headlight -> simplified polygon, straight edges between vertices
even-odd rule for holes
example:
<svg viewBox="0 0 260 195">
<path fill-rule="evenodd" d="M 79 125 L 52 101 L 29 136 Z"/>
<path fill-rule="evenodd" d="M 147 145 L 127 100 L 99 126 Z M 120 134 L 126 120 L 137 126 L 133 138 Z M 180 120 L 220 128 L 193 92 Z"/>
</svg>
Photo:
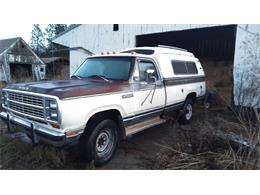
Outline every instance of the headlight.
<svg viewBox="0 0 260 195">
<path fill-rule="evenodd" d="M 52 121 L 58 122 L 59 120 L 59 113 L 57 101 L 54 99 L 46 99 L 45 102 L 45 111 L 46 119 Z"/>
<path fill-rule="evenodd" d="M 52 111 L 52 109 L 50 113 L 50 118 L 53 119 L 57 119 L 58 117 L 58 113 L 56 111 Z"/>
<path fill-rule="evenodd" d="M 53 109 L 57 109 L 57 102 L 55 101 L 56 102 L 51 101 L 50 104 L 50 108 Z"/>
</svg>

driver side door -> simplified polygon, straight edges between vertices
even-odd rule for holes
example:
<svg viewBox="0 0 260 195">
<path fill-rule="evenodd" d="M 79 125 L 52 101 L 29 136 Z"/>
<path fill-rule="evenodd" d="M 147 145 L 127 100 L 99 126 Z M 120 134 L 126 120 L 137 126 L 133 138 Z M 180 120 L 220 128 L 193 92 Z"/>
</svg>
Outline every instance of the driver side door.
<svg viewBox="0 0 260 195">
<path fill-rule="evenodd" d="M 135 117 L 138 121 L 142 121 L 148 119 L 158 116 L 162 113 L 165 105 L 165 91 L 162 79 L 159 74 L 157 66 L 154 60 L 143 58 L 138 58 L 137 61 L 133 77 L 135 102 L 137 110 Z M 152 79 L 149 77 L 152 72 Z"/>
</svg>

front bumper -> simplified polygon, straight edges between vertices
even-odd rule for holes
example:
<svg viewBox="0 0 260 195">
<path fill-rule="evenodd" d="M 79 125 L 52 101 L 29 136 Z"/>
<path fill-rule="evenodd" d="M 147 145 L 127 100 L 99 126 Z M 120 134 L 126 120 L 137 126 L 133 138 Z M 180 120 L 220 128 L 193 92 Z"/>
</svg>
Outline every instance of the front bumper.
<svg viewBox="0 0 260 195">
<path fill-rule="evenodd" d="M 77 135 L 73 137 L 66 137 L 66 134 L 63 132 L 58 132 L 57 129 L 51 127 L 46 124 L 41 123 L 17 116 L 7 112 L 1 112 L 0 114 L 0 118 L 1 118 L 7 123 L 9 131 L 12 125 L 17 127 L 16 129 L 25 133 L 30 137 L 34 145 L 40 142 L 49 144 L 58 147 L 64 146 L 69 144 L 73 144 L 78 142 L 80 135 Z"/>
</svg>

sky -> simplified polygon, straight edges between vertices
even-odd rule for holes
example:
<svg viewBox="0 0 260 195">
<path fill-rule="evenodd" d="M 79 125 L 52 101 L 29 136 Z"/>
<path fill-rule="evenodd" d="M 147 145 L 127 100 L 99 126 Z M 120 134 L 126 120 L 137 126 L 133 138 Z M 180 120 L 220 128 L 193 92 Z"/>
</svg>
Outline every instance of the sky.
<svg viewBox="0 0 260 195">
<path fill-rule="evenodd" d="M 28 43 L 30 42 L 31 32 L 33 28 L 33 24 L 27 23 L 18 23 L 14 24 L 12 23 L 2 24 L 0 31 L 0 39 L 4 39 L 17 37 L 21 37 Z M 44 30 L 47 25 L 48 24 L 40 24 L 41 29 L 44 31 Z"/>
</svg>

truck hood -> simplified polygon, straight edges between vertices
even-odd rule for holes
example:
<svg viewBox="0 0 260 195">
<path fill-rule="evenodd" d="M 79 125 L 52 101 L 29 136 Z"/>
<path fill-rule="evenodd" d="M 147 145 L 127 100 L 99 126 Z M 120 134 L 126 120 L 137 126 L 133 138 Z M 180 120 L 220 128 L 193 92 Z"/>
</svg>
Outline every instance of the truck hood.
<svg viewBox="0 0 260 195">
<path fill-rule="evenodd" d="M 122 91 L 128 90 L 129 92 L 129 83 L 124 81 L 109 81 L 111 82 L 102 81 L 91 79 L 83 79 L 77 80 L 71 79 L 71 80 L 49 81 L 28 83 L 14 84 L 9 85 L 6 89 L 9 89 L 23 91 L 36 93 L 56 96 L 60 99 L 84 96 L 100 94 L 117 92 Z"/>
</svg>

